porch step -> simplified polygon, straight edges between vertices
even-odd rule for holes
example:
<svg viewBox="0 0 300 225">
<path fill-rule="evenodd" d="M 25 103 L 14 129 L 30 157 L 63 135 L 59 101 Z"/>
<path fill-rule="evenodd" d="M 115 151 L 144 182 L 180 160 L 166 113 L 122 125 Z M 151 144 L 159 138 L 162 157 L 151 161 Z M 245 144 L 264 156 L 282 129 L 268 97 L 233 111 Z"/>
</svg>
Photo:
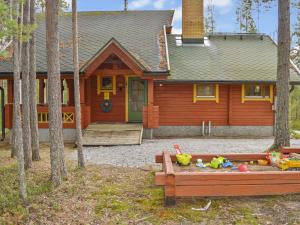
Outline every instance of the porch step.
<svg viewBox="0 0 300 225">
<path fill-rule="evenodd" d="M 143 124 L 91 124 L 84 130 L 83 135 L 83 146 L 107 146 L 128 145 L 140 145 L 142 141 L 143 128 Z"/>
</svg>

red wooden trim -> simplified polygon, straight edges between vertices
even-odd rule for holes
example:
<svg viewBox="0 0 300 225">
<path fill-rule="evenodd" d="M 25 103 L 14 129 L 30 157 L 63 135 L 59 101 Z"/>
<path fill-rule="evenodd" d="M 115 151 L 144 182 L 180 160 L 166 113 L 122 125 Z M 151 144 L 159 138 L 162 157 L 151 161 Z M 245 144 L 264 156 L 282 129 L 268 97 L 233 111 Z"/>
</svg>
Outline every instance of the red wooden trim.
<svg viewBox="0 0 300 225">
<path fill-rule="evenodd" d="M 131 75 L 135 73 L 131 70 L 125 69 L 98 69 L 94 71 L 94 74 L 99 75 Z"/>
<path fill-rule="evenodd" d="M 283 147 L 281 151 L 283 154 L 297 153 L 300 154 L 300 148 L 298 147 Z"/>
<path fill-rule="evenodd" d="M 45 83 L 44 79 L 39 79 L 39 104 L 44 104 L 45 102 L 45 95 L 44 93 Z"/>
<path fill-rule="evenodd" d="M 72 79 L 67 79 L 66 82 L 67 82 L 68 90 L 69 99 L 68 100 L 68 104 L 69 106 L 73 106 L 75 105 L 74 96 L 74 80 Z"/>
<path fill-rule="evenodd" d="M 86 68 L 85 73 L 86 71 L 86 76 L 89 76 L 94 73 L 97 68 L 111 55 L 114 54 L 120 58 L 136 75 L 143 75 L 143 71 L 140 67 L 140 66 L 136 64 L 129 55 L 120 48 L 116 43 L 112 42 L 101 52 L 101 54 L 97 56 L 91 64 Z"/>
<path fill-rule="evenodd" d="M 233 102 L 233 94 L 232 87 L 230 84 L 228 88 L 229 89 L 228 98 L 228 125 L 230 126 L 232 122 L 231 123 L 233 111 L 232 106 L 233 108 L 232 100 Z"/>
<path fill-rule="evenodd" d="M 300 184 L 271 184 L 267 185 L 220 185 L 198 186 L 176 186 L 176 197 L 187 197 L 194 196 L 205 197 L 228 196 L 256 196 L 288 194 L 300 192 Z"/>
<path fill-rule="evenodd" d="M 81 104 L 85 104 L 85 81 L 86 83 L 85 79 L 80 79 L 80 102 Z"/>
<path fill-rule="evenodd" d="M 7 92 L 7 103 L 13 103 L 13 95 L 14 87 L 13 89 L 14 85 L 14 81 L 12 79 L 8 79 L 7 82 L 8 87 Z"/>
<path fill-rule="evenodd" d="M 175 175 L 173 166 L 169 151 L 165 151 L 164 153 L 163 151 L 163 166 L 165 173 L 166 178 L 165 179 L 165 185 L 164 189 L 165 197 L 165 203 L 167 206 L 176 204 L 176 199 L 175 180 Z"/>
<path fill-rule="evenodd" d="M 211 161 L 212 159 L 212 158 L 220 156 L 220 155 L 232 161 L 256 161 L 260 159 L 265 159 L 267 154 L 265 153 L 249 154 L 245 153 L 247 154 L 196 154 L 192 155 L 192 161 L 194 162 L 198 159 L 202 159 L 205 161 Z M 162 155 L 156 155 L 155 158 L 156 163 L 162 163 Z M 176 155 L 171 155 L 172 162 L 176 162 Z"/>
</svg>

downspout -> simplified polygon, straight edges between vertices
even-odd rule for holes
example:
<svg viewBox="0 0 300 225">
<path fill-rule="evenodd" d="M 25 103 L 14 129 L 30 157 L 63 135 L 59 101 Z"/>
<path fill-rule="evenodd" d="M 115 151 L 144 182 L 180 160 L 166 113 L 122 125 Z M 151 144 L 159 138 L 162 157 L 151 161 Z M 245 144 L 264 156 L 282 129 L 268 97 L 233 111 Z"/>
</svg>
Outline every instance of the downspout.
<svg viewBox="0 0 300 225">
<path fill-rule="evenodd" d="M 4 88 L 2 87 L 0 87 L 1 97 L 1 104 L 2 120 L 2 137 L 1 141 L 4 141 L 5 139 L 5 95 Z"/>
<path fill-rule="evenodd" d="M 166 53 L 167 67 L 168 71 L 170 71 L 170 64 L 169 55 L 169 51 L 167 37 L 166 25 L 163 26 L 164 32 L 165 43 Z"/>
</svg>

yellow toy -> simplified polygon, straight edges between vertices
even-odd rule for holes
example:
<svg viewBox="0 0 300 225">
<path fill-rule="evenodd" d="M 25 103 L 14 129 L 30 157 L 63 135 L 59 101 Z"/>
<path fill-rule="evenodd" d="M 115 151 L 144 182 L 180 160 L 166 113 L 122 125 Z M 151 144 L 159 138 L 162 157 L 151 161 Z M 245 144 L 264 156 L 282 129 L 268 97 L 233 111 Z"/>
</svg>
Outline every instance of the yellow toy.
<svg viewBox="0 0 300 225">
<path fill-rule="evenodd" d="M 279 164 L 279 167 L 283 170 L 294 169 L 298 169 L 296 168 L 300 169 L 300 160 L 298 159 L 282 159 Z"/>
</svg>

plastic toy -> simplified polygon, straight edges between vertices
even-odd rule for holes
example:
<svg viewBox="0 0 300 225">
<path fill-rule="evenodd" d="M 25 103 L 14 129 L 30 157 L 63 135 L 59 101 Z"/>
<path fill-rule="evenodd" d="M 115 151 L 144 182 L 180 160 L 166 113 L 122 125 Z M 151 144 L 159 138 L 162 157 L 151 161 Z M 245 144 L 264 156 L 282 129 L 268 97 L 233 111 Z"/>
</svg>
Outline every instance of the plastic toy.
<svg viewBox="0 0 300 225">
<path fill-rule="evenodd" d="M 243 164 L 240 164 L 238 168 L 239 171 L 242 172 L 249 172 L 247 165 Z"/>
<path fill-rule="evenodd" d="M 233 163 L 228 160 L 225 160 L 224 164 L 223 162 L 222 165 L 223 168 L 233 167 L 234 166 Z"/>
<path fill-rule="evenodd" d="M 292 158 L 288 158 L 290 159 L 282 159 L 279 163 L 279 167 L 283 170 L 289 170 L 300 169 L 300 160 L 298 159 Z"/>
<path fill-rule="evenodd" d="M 197 161 L 196 166 L 202 168 L 206 168 L 206 165 L 204 164 L 202 159 L 197 159 Z"/>
<path fill-rule="evenodd" d="M 280 161 L 281 157 L 281 153 L 277 152 L 268 152 L 266 157 L 270 164 L 273 165 L 278 165 Z"/>
<path fill-rule="evenodd" d="M 268 160 L 258 160 L 258 164 L 262 166 L 265 166 L 269 164 Z"/>
<path fill-rule="evenodd" d="M 223 157 L 219 157 L 217 158 L 213 158 L 212 160 L 208 165 L 212 168 L 217 169 L 221 167 L 225 160 L 225 158 Z"/>
<path fill-rule="evenodd" d="M 176 156 L 177 162 L 179 165 L 186 166 L 190 165 L 192 157 L 190 154 L 177 154 Z"/>
</svg>

